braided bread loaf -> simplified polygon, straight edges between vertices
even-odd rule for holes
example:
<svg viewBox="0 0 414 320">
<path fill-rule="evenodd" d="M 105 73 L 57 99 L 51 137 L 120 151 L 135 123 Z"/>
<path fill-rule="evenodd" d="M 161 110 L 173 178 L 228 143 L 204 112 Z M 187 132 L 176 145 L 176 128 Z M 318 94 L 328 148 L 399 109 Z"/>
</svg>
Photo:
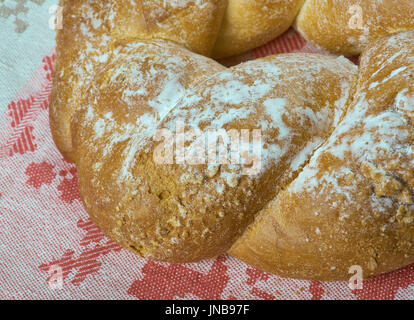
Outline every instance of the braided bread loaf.
<svg viewBox="0 0 414 320">
<path fill-rule="evenodd" d="M 414 69 L 414 32 L 401 33 L 369 45 L 362 57 L 360 70 L 345 58 L 305 54 L 291 54 L 267 57 L 228 68 L 203 55 L 212 49 L 219 31 L 216 21 L 226 11 L 219 1 L 195 0 L 170 1 L 167 6 L 161 1 L 124 1 L 105 2 L 90 0 L 81 5 L 66 0 L 63 29 L 57 34 L 57 61 L 51 103 L 51 126 L 56 143 L 65 156 L 77 164 L 80 192 L 86 209 L 101 230 L 126 248 L 146 258 L 177 263 L 211 258 L 226 252 L 264 270 L 295 278 L 334 280 L 347 278 L 350 265 L 361 265 L 366 278 L 414 262 L 413 128 L 414 88 L 412 80 Z M 179 146 L 179 132 L 207 132 L 224 129 L 228 133 L 252 133 L 260 147 L 250 151 L 250 161 L 210 162 L 193 156 L 205 154 L 205 142 L 190 134 Z M 206 21 L 202 31 L 187 25 L 197 17 Z M 175 141 L 175 160 L 165 157 L 170 147 L 169 140 Z M 289 3 L 296 8 L 293 1 L 266 1 L 270 3 Z M 251 39 L 246 36 L 246 49 Z M 80 21 L 78 16 L 90 17 Z M 74 46 L 64 47 L 70 41 Z"/>
</svg>

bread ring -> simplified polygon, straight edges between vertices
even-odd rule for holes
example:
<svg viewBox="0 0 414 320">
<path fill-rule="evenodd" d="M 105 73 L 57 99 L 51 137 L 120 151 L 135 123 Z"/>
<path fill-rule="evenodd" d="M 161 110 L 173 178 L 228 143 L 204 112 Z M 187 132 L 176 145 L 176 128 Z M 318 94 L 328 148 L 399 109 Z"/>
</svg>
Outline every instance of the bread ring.
<svg viewBox="0 0 414 320">
<path fill-rule="evenodd" d="M 290 277 L 320 280 L 331 280 L 346 279 L 349 268 L 354 265 L 361 266 L 367 278 L 414 262 L 414 169 L 414 134 L 412 113 L 414 109 L 414 31 L 383 39 L 367 48 L 362 57 L 356 95 L 344 118 L 324 145 L 316 151 L 296 179 L 259 213 L 254 223 L 232 248 L 230 253 L 262 269 Z"/>
<path fill-rule="evenodd" d="M 166 23 L 142 27 L 139 15 L 124 15 L 127 4 L 117 7 L 122 2 L 107 3 L 91 0 L 82 3 L 64 0 L 64 29 L 58 32 L 57 62 L 51 101 L 51 126 L 55 141 L 66 157 L 76 162 L 82 201 L 91 217 L 103 232 L 128 249 L 146 258 L 177 263 L 211 258 L 227 252 L 261 269 L 289 277 L 320 280 L 340 280 L 348 278 L 349 267 L 359 265 L 367 278 L 414 262 L 414 155 L 413 151 L 414 69 L 414 31 L 396 34 L 368 45 L 364 51 L 359 69 L 343 57 L 331 57 L 312 54 L 291 54 L 266 57 L 228 68 L 193 51 L 205 53 L 219 32 L 217 26 L 223 7 L 215 0 L 181 0 L 172 6 L 159 2 L 139 2 L 152 10 L 160 6 L 166 10 L 166 16 L 156 14 L 156 20 Z M 210 9 L 205 34 L 197 38 L 186 17 L 203 13 Z M 223 135 L 221 145 L 213 145 L 213 158 L 204 136 L 214 130 Z M 222 162 L 221 155 L 234 148 L 226 143 L 231 140 L 244 149 L 236 158 Z M 186 12 L 178 22 L 169 18 Z M 196 11 L 185 11 L 187 4 Z M 124 20 L 113 19 L 118 13 Z M 74 45 L 65 50 L 69 41 Z"/>
</svg>

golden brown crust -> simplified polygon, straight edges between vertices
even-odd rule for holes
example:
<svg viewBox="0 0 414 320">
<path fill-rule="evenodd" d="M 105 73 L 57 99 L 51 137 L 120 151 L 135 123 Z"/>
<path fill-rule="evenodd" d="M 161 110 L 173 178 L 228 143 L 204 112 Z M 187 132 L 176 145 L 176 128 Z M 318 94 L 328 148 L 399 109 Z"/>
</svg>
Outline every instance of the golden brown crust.
<svg viewBox="0 0 414 320">
<path fill-rule="evenodd" d="M 62 24 L 63 28 L 57 31 L 57 43 L 55 69 L 52 92 L 50 99 L 50 124 L 53 137 L 57 146 L 66 159 L 74 161 L 76 157 L 71 153 L 72 149 L 70 130 L 70 123 L 73 111 L 78 107 L 85 94 L 87 86 L 97 70 L 104 61 L 103 54 L 110 50 L 109 30 L 106 19 L 109 8 L 107 1 L 93 0 L 84 1 L 70 0 L 60 0 L 60 4 L 63 8 L 63 17 Z"/>
<path fill-rule="evenodd" d="M 216 39 L 226 7 L 226 0 L 181 0 L 177 1 L 151 0 L 112 0 L 112 10 L 110 18 L 111 30 L 112 36 L 117 39 L 162 39 L 171 41 L 184 46 L 192 51 L 206 56 L 210 56 Z"/>
<path fill-rule="evenodd" d="M 414 262 L 414 159 L 412 122 L 414 117 L 414 31 L 385 38 L 369 46 L 363 54 L 358 80 L 357 68 L 344 58 L 304 54 L 273 56 L 241 64 L 228 69 L 210 59 L 187 50 L 209 54 L 218 34 L 225 5 L 222 0 L 138 1 L 87 1 L 61 0 L 64 10 L 63 29 L 58 32 L 56 70 L 51 98 L 50 117 L 53 136 L 64 156 L 77 163 L 81 196 L 87 210 L 102 231 L 131 251 L 152 259 L 174 262 L 189 262 L 214 257 L 227 251 L 258 268 L 290 277 L 320 280 L 340 280 L 348 278 L 348 267 L 360 265 L 366 278 Z M 260 152 L 255 151 L 253 161 L 260 160 L 258 170 L 253 174 L 246 173 L 247 166 L 237 163 L 177 163 L 177 157 L 169 163 L 158 163 L 160 143 L 154 139 L 160 129 L 169 130 L 173 137 L 181 121 L 184 130 L 195 129 L 205 133 L 212 129 L 240 132 L 245 129 L 250 136 L 260 128 Z M 249 0 L 237 3 L 230 0 L 228 11 L 235 18 L 224 23 L 223 30 L 232 30 L 221 43 L 224 55 L 243 50 L 266 39 L 294 16 L 300 1 L 291 1 L 277 28 L 267 29 L 273 17 L 263 15 L 264 3 L 255 8 Z M 315 9 L 344 11 L 344 6 L 330 7 L 308 0 L 298 21 L 299 26 L 312 20 L 310 14 Z M 245 25 L 240 24 L 240 8 L 248 9 L 248 19 L 266 18 L 259 28 L 244 32 Z M 379 25 L 368 24 L 368 39 L 379 37 L 388 16 L 380 14 Z M 354 42 L 340 38 L 341 50 L 359 50 L 366 45 L 364 39 Z M 192 152 L 201 146 L 192 138 L 183 146 L 184 152 Z M 335 47 L 335 38 L 322 37 L 321 32 L 317 39 Z M 404 18 L 391 28 L 411 28 Z M 280 7 L 282 2 L 274 0 L 265 4 Z M 366 1 L 364 9 L 371 10 L 374 2 Z M 385 0 L 384 6 L 394 2 Z"/>
<path fill-rule="evenodd" d="M 95 221 L 107 234 L 127 248 L 151 259 L 175 262 L 189 262 L 214 257 L 225 252 L 253 219 L 255 214 L 293 178 L 294 172 L 318 145 L 329 136 L 342 113 L 344 105 L 349 96 L 356 69 L 350 62 L 342 58 L 332 58 L 306 54 L 269 57 L 240 65 L 223 72 L 224 67 L 211 65 L 213 61 L 195 55 L 171 44 L 137 43 L 134 50 L 121 49 L 122 54 L 113 54 L 114 60 L 94 82 L 82 112 L 75 118 L 73 134 L 77 153 L 81 194 L 87 209 Z M 156 129 L 167 129 L 175 133 L 178 119 L 184 121 L 186 130 L 196 127 L 204 132 L 211 129 L 262 130 L 263 148 L 261 167 L 254 176 L 242 174 L 243 166 L 236 164 L 157 164 L 153 157 L 159 144 L 152 139 Z M 159 102 L 162 107 L 169 106 L 168 115 L 164 110 L 152 119 L 150 105 L 157 109 Z M 165 91 L 177 93 L 164 102 Z M 161 92 L 155 95 L 149 93 L 156 88 Z"/>
<path fill-rule="evenodd" d="M 343 280 L 349 277 L 348 271 L 351 266 L 360 265 L 366 278 L 395 269 L 414 262 L 414 196 L 413 192 L 414 182 L 414 132 L 412 122 L 414 102 L 414 31 L 384 39 L 369 47 L 363 54 L 356 95 L 347 113 L 332 135 L 322 147 L 315 152 L 310 161 L 295 180 L 270 203 L 259 215 L 255 222 L 229 252 L 233 255 L 264 270 L 289 277 L 319 280 Z"/>
<path fill-rule="evenodd" d="M 180 1 L 120 0 L 103 1 L 99 0 L 60 0 L 60 4 L 63 8 L 63 28 L 57 31 L 56 66 L 56 71 L 54 75 L 54 83 L 50 100 L 50 124 L 55 143 L 67 160 L 76 161 L 76 156 L 72 151 L 72 145 L 70 129 L 70 123 L 73 112 L 79 108 L 80 101 L 87 91 L 91 79 L 106 62 L 112 51 L 113 43 L 119 40 L 139 38 L 146 39 L 156 38 L 170 40 L 183 45 L 195 52 L 209 55 L 215 42 L 225 8 L 225 2 L 221 0 L 184 0 Z"/>
<path fill-rule="evenodd" d="M 72 113 L 79 107 L 79 101 L 87 90 L 90 80 L 110 54 L 113 42 L 124 39 L 161 39 L 173 41 L 195 52 L 208 56 L 213 52 L 214 57 L 225 57 L 238 54 L 263 44 L 279 35 L 289 27 L 302 4 L 304 0 L 178 0 L 171 1 L 155 0 L 116 0 L 106 1 L 88 0 L 82 1 L 60 0 L 60 4 L 63 8 L 63 29 L 57 31 L 56 69 L 50 103 L 50 120 L 52 133 L 57 146 L 67 160 L 75 161 L 76 157 L 72 152 L 72 145 L 70 131 L 70 121 Z M 399 5 L 395 6 L 395 0 L 382 1 L 381 5 L 371 1 L 327 1 L 321 2 L 308 0 L 302 10 L 298 20 L 298 28 L 308 39 L 329 50 L 347 53 L 359 53 L 366 42 L 385 33 L 414 28 L 412 19 L 414 4 L 410 0 L 399 1 Z M 349 29 L 346 10 L 353 5 L 361 5 L 367 22 L 362 36 L 360 29 Z"/>
<path fill-rule="evenodd" d="M 119 43 L 107 65 L 95 79 L 81 108 L 76 114 L 72 123 L 72 135 L 78 159 L 77 163 L 80 190 L 85 206 L 92 218 L 103 231 L 128 249 L 145 255 L 147 250 L 157 245 L 157 236 L 149 233 L 158 219 L 168 220 L 174 218 L 157 209 L 158 204 L 165 195 L 154 188 L 146 189 L 149 182 L 156 184 L 163 177 L 153 174 L 151 179 L 142 180 L 144 176 L 149 176 L 154 165 L 151 161 L 145 168 L 139 168 L 145 155 L 135 154 L 142 140 L 152 136 L 157 125 L 182 96 L 195 85 L 225 68 L 212 60 L 195 54 L 173 43 L 158 40 L 150 41 Z M 159 249 L 164 254 L 163 259 L 168 259 L 168 247 Z M 131 164 L 135 164 L 134 170 L 142 170 L 139 174 L 129 170 Z M 157 232 L 163 233 L 167 230 L 158 225 Z M 174 184 L 170 183 L 167 190 L 174 191 Z M 144 248 L 139 241 L 143 238 L 146 242 Z"/>
<path fill-rule="evenodd" d="M 328 51 L 342 54 L 353 55 L 360 54 L 365 46 L 370 42 L 383 36 L 414 29 L 414 1 L 410 0 L 384 0 L 380 1 L 366 0 L 307 0 L 297 18 L 296 27 L 307 40 Z"/>
<path fill-rule="evenodd" d="M 213 57 L 218 58 L 223 58 L 239 54 L 255 48 L 264 44 L 274 39 L 288 29 L 292 24 L 304 0 L 228 0 L 228 7 L 213 52 Z"/>
</svg>

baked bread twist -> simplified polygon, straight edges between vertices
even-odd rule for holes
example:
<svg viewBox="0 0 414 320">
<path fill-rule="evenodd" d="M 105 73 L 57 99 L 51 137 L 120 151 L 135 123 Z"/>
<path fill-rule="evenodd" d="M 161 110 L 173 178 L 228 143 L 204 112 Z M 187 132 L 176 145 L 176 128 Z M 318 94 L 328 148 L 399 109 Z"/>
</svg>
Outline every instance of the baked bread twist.
<svg viewBox="0 0 414 320">
<path fill-rule="evenodd" d="M 205 54 L 206 42 L 197 43 L 199 30 L 187 27 L 186 13 L 177 20 L 164 18 L 165 24 L 154 23 L 155 31 L 146 33 L 114 17 L 128 7 L 119 5 L 124 2 L 105 3 L 90 0 L 80 6 L 65 0 L 64 29 L 58 33 L 57 60 L 54 89 L 51 99 L 51 125 L 58 147 L 65 144 L 64 155 L 77 163 L 80 192 L 86 209 L 101 230 L 126 248 L 147 258 L 178 263 L 211 258 L 226 252 L 264 270 L 290 277 L 321 280 L 347 279 L 349 266 L 360 265 L 366 278 L 414 262 L 413 133 L 414 86 L 412 81 L 414 70 L 414 32 L 401 33 L 369 45 L 362 56 L 360 70 L 343 57 L 330 57 L 311 54 L 291 54 L 267 57 L 228 68 L 188 49 Z M 164 157 L 169 149 L 168 133 L 177 140 L 178 132 L 191 129 L 206 132 L 223 129 L 229 132 L 260 133 L 259 147 L 251 152 L 250 161 L 223 162 L 194 161 L 194 154 L 206 155 L 196 136 L 189 136 L 175 152 L 184 154 L 184 159 Z M 170 1 L 189 7 L 188 15 L 205 17 L 208 9 L 213 22 L 224 10 L 217 1 Z M 151 17 L 158 16 L 158 1 L 140 1 L 140 10 L 151 7 Z M 176 33 L 182 21 L 186 41 L 177 41 L 181 33 Z M 214 34 L 214 23 L 208 24 L 205 33 Z M 77 21 L 76 15 L 87 15 L 89 19 Z M 72 40 L 73 46 L 66 51 L 64 45 Z"/>
</svg>

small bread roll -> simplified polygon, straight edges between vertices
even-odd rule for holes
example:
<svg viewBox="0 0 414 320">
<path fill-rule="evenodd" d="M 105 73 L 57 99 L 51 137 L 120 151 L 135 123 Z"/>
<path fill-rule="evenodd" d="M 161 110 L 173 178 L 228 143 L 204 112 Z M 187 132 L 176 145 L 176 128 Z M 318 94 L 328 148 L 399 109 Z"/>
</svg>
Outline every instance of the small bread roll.
<svg viewBox="0 0 414 320">
<path fill-rule="evenodd" d="M 87 210 L 96 224 L 108 235 L 126 248 L 145 257 L 161 261 L 180 262 L 198 261 L 225 253 L 253 220 L 257 212 L 295 177 L 295 173 L 332 132 L 343 113 L 345 104 L 351 94 L 357 68 L 346 59 L 306 54 L 274 56 L 249 62 L 227 69 L 209 59 L 199 56 L 171 43 L 140 42 L 121 47 L 106 67 L 95 79 L 83 106 L 73 120 L 72 133 L 76 150 L 81 195 Z M 182 162 L 178 158 L 159 163 L 156 158 L 162 144 L 154 138 L 159 130 L 168 130 L 176 139 L 181 121 L 185 130 L 198 129 L 205 133 L 214 129 L 245 131 L 254 139 L 254 130 L 260 130 L 259 154 L 253 153 L 253 167 L 239 163 L 207 162 L 206 152 L 199 163 L 192 163 L 191 157 Z M 182 145 L 186 155 L 197 149 L 197 141 L 191 138 Z"/>
<path fill-rule="evenodd" d="M 304 0 L 228 0 L 228 6 L 213 53 L 214 58 L 223 58 L 239 54 L 255 48 L 264 44 L 280 35 L 290 27 L 294 20 Z"/>
<path fill-rule="evenodd" d="M 414 29 L 414 0 L 306 0 L 296 20 L 296 28 L 306 39 L 321 48 L 331 52 L 349 55 L 355 55 L 360 54 L 365 46 L 370 42 L 382 36 L 410 30 Z"/>
<path fill-rule="evenodd" d="M 283 191 L 259 213 L 255 221 L 230 250 L 231 254 L 263 270 L 287 277 L 318 280 L 344 280 L 352 277 L 348 272 L 352 266 L 359 266 L 363 272 L 362 277 L 367 278 L 402 267 L 414 262 L 414 134 L 413 123 L 414 97 L 414 30 L 383 39 L 369 46 L 362 56 L 356 95 L 345 116 L 323 146 L 315 151 L 309 162 L 287 188 Z"/>
</svg>

